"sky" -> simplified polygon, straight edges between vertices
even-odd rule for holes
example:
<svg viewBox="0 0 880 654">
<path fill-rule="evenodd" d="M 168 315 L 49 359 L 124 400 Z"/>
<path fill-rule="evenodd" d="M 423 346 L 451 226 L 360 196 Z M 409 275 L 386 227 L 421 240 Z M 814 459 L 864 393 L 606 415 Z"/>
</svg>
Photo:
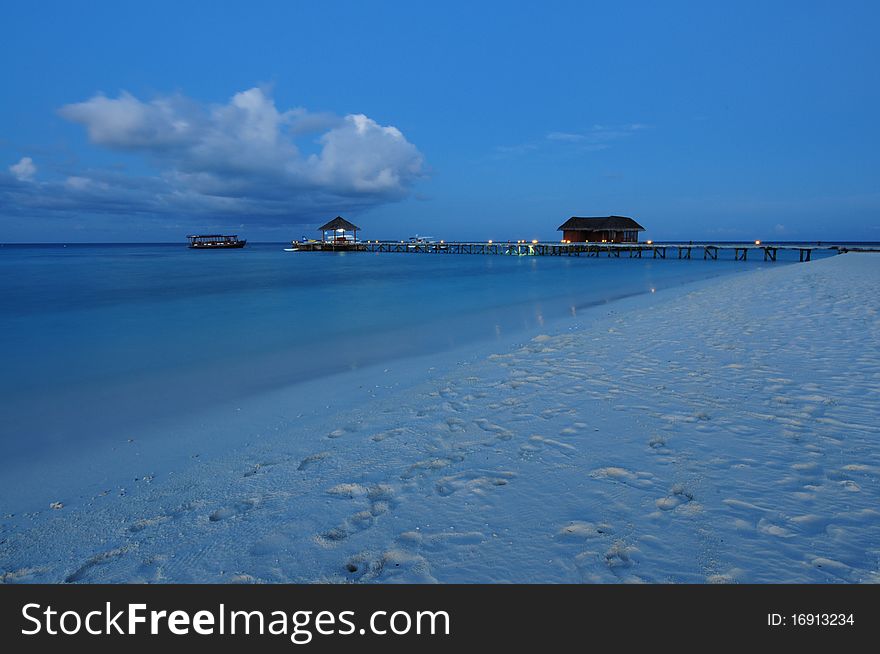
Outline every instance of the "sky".
<svg viewBox="0 0 880 654">
<path fill-rule="evenodd" d="M 339 213 L 360 226 L 362 238 L 403 238 L 416 234 L 446 239 L 560 239 L 556 228 L 570 216 L 630 215 L 646 227 L 645 239 L 880 240 L 880 2 L 454 2 L 172 2 L 146 1 L 6 3 L 0 32 L 0 242 L 109 242 L 180 241 L 189 233 L 234 232 L 255 241 L 281 241 L 316 235 L 315 228 Z"/>
</svg>

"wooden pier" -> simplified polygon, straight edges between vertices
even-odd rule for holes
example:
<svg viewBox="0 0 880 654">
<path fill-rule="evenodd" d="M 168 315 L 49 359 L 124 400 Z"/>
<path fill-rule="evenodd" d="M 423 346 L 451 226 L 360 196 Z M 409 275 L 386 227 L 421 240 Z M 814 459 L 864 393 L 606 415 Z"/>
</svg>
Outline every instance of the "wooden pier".
<svg viewBox="0 0 880 654">
<path fill-rule="evenodd" d="M 447 242 L 441 241 L 427 242 L 369 240 L 353 242 L 293 241 L 291 249 L 304 252 L 327 251 L 338 251 L 390 253 L 455 254 L 521 256 L 571 256 L 620 258 L 689 259 L 701 257 L 705 260 L 718 260 L 721 253 L 732 252 L 734 260 L 743 261 L 761 256 L 763 261 L 777 261 L 778 251 L 797 251 L 801 262 L 810 261 L 814 250 L 820 250 L 840 252 L 843 248 L 831 245 L 791 244 L 780 245 L 776 244 L 648 243 L 577 243 L 533 242 Z"/>
</svg>

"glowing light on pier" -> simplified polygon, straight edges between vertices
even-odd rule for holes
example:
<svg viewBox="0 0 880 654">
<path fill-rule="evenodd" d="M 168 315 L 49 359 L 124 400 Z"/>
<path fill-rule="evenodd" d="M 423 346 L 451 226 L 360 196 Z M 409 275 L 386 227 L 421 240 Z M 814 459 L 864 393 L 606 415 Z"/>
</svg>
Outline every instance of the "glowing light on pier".
<svg viewBox="0 0 880 654">
<path fill-rule="evenodd" d="M 652 245 L 653 243 L 653 241 L 652 240 L 648 240 L 645 242 L 649 245 Z"/>
<path fill-rule="evenodd" d="M 761 243 L 761 241 L 759 240 L 755 240 L 755 245 L 760 245 Z"/>
</svg>

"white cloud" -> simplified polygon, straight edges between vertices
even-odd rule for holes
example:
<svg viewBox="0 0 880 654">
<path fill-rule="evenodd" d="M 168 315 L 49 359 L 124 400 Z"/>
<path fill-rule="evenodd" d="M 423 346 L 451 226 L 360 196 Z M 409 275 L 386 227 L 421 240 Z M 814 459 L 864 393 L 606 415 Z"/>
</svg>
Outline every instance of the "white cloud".
<svg viewBox="0 0 880 654">
<path fill-rule="evenodd" d="M 30 157 L 22 157 L 18 163 L 9 166 L 9 170 L 15 178 L 21 181 L 32 181 L 37 171 L 37 168 Z"/>
<path fill-rule="evenodd" d="M 395 193 L 420 174 L 423 160 L 417 149 L 405 139 L 402 133 L 395 127 L 384 127 L 362 114 L 346 116 L 344 122 L 321 136 L 322 149 L 320 154 L 309 157 L 308 165 L 313 168 L 314 179 L 320 184 L 345 188 L 350 192 L 383 193 Z"/>
<path fill-rule="evenodd" d="M 39 192 L 12 185 L 0 197 L 0 205 L 18 204 L 55 211 L 120 211 L 124 213 L 181 214 L 203 213 L 247 219 L 294 223 L 315 221 L 330 213 L 360 210 L 405 197 L 423 173 L 423 156 L 397 127 L 382 125 L 363 114 L 337 115 L 311 112 L 300 107 L 280 111 L 270 95 L 263 88 L 253 88 L 236 94 L 225 104 L 205 105 L 178 95 L 143 101 L 124 91 L 116 99 L 99 94 L 83 102 L 66 105 L 59 110 L 60 116 L 84 126 L 92 143 L 110 150 L 143 156 L 156 168 L 156 175 L 136 177 L 101 171 L 70 170 L 63 182 L 44 182 Z M 9 169 L 18 181 L 30 181 L 37 169 L 27 157 Z"/>
<path fill-rule="evenodd" d="M 193 138 L 196 127 L 189 113 L 188 103 L 181 97 L 159 98 L 147 103 L 142 102 L 127 92 L 123 92 L 115 99 L 97 95 L 85 102 L 66 105 L 59 110 L 61 116 L 71 121 L 80 123 L 86 126 L 90 140 L 95 144 L 122 149 L 137 148 L 156 149 L 184 143 Z"/>
</svg>

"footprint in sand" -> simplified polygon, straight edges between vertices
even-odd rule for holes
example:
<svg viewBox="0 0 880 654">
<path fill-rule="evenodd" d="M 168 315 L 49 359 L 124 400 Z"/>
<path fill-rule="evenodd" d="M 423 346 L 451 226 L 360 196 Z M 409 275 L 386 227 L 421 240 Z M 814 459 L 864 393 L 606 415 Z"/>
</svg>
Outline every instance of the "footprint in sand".
<svg viewBox="0 0 880 654">
<path fill-rule="evenodd" d="M 489 433 L 494 434 L 497 439 L 502 440 L 511 440 L 515 436 L 513 432 L 497 424 L 491 423 L 490 421 L 481 418 L 474 421 L 475 424 L 482 430 Z"/>
<path fill-rule="evenodd" d="M 648 489 L 652 488 L 654 484 L 653 480 L 654 476 L 650 473 L 644 472 L 634 472 L 624 468 L 612 466 L 598 469 L 591 472 L 591 477 L 598 479 L 604 479 L 622 484 L 639 489 Z"/>
<path fill-rule="evenodd" d="M 667 439 L 662 436 L 658 435 L 651 438 L 648 442 L 648 446 L 654 451 L 659 451 L 667 449 Z"/>
<path fill-rule="evenodd" d="M 328 530 L 318 535 L 317 538 L 318 542 L 322 544 L 330 544 L 342 541 L 349 536 L 349 532 L 342 525 Z"/>
<path fill-rule="evenodd" d="M 299 464 L 297 468 L 298 471 L 303 471 L 314 465 L 319 463 L 325 460 L 331 456 L 331 452 L 319 452 L 305 457 Z"/>
<path fill-rule="evenodd" d="M 366 552 L 352 556 L 344 563 L 343 568 L 345 574 L 347 578 L 354 581 L 375 578 L 381 571 L 381 561 L 375 559 L 370 553 Z"/>
<path fill-rule="evenodd" d="M 824 533 L 832 525 L 831 517 L 814 514 L 803 514 L 805 515 L 796 516 L 789 519 L 789 524 L 795 527 L 801 534 L 814 536 Z"/>
<path fill-rule="evenodd" d="M 65 578 L 65 583 L 74 583 L 85 580 L 89 577 L 95 567 L 100 566 L 126 554 L 130 549 L 129 545 L 118 548 L 97 554 L 90 558 L 76 570 Z"/>
<path fill-rule="evenodd" d="M 436 577 L 434 578 L 428 561 L 422 556 L 397 548 L 392 548 L 382 554 L 377 579 L 382 581 L 389 580 L 397 582 L 414 583 L 437 583 Z"/>
<path fill-rule="evenodd" d="M 621 569 L 628 569 L 638 562 L 639 549 L 634 546 L 628 546 L 621 541 L 617 541 L 607 550 L 604 556 L 604 560 L 609 569 L 616 572 Z"/>
<path fill-rule="evenodd" d="M 464 460 L 464 456 L 458 455 L 451 455 L 422 461 L 413 464 L 403 473 L 399 476 L 403 480 L 409 480 L 419 475 L 439 470 Z"/>
<path fill-rule="evenodd" d="M 326 492 L 342 499 L 366 499 L 368 503 L 367 508 L 356 512 L 348 517 L 339 525 L 317 536 L 318 541 L 325 545 L 331 544 L 344 540 L 353 534 L 367 529 L 375 525 L 379 517 L 389 512 L 396 504 L 396 490 L 388 484 L 377 484 L 369 487 L 354 483 L 347 483 L 334 486 Z"/>
<path fill-rule="evenodd" d="M 333 544 L 344 540 L 356 533 L 368 529 L 376 524 L 377 516 L 372 513 L 372 511 L 364 510 L 355 513 L 344 520 L 341 524 L 318 535 L 318 541 L 325 545 Z"/>
<path fill-rule="evenodd" d="M 129 527 L 128 531 L 132 533 L 137 533 L 153 526 L 167 522 L 171 520 L 171 516 L 165 514 L 154 517 L 138 520 Z"/>
<path fill-rule="evenodd" d="M 380 432 L 371 436 L 371 440 L 375 442 L 380 442 L 388 438 L 397 437 L 405 433 L 407 431 L 403 428 L 393 428 L 388 430 Z"/>
<path fill-rule="evenodd" d="M 613 533 L 611 526 L 607 524 L 603 523 L 596 524 L 591 522 L 581 521 L 571 521 L 559 530 L 556 535 L 557 539 L 579 542 L 590 539 L 605 537 Z"/>
<path fill-rule="evenodd" d="M 353 499 L 357 497 L 366 496 L 368 488 L 362 485 L 355 483 L 342 483 L 344 484 L 339 484 L 327 490 L 328 494 L 338 497 L 350 499 Z"/>
<path fill-rule="evenodd" d="M 244 499 L 233 504 L 216 510 L 209 515 L 209 522 L 217 522 L 231 518 L 235 516 L 242 515 L 253 509 L 259 502 L 255 499 Z"/>
<path fill-rule="evenodd" d="M 460 491 L 465 490 L 479 495 L 506 485 L 516 476 L 514 472 L 502 471 L 473 470 L 459 473 L 442 478 L 435 484 L 435 490 L 439 496 L 448 496 Z"/>
<path fill-rule="evenodd" d="M 670 490 L 668 495 L 655 501 L 656 506 L 663 511 L 671 511 L 691 502 L 694 500 L 694 496 L 686 487 L 681 484 L 674 484 Z"/>
<path fill-rule="evenodd" d="M 365 552 L 351 557 L 342 565 L 342 571 L 347 579 L 355 581 L 366 581 L 370 580 L 411 583 L 438 583 L 431 573 L 430 565 L 424 557 L 401 548 L 391 548 L 377 557 L 373 553 Z"/>
<path fill-rule="evenodd" d="M 185 513 L 193 510 L 196 506 L 191 502 L 187 502 L 171 510 L 164 511 L 164 512 L 152 517 L 140 519 L 134 522 L 127 530 L 131 533 L 138 533 L 149 528 L 166 523 L 177 518 Z"/>
<path fill-rule="evenodd" d="M 577 415 L 577 410 L 567 406 L 556 406 L 558 407 L 549 408 L 542 410 L 539 415 L 546 420 L 551 420 L 560 415 Z"/>
<path fill-rule="evenodd" d="M 577 448 L 569 444 L 556 440 L 547 438 L 540 435 L 531 435 L 526 443 L 520 447 L 520 456 L 525 459 L 531 458 L 540 452 L 549 449 L 560 453 L 566 456 L 572 456 L 577 452 Z"/>
<path fill-rule="evenodd" d="M 167 556 L 163 555 L 158 555 L 144 559 L 137 569 L 136 581 L 140 583 L 154 583 L 162 581 L 164 578 L 163 568 L 164 564 L 167 560 Z"/>
<path fill-rule="evenodd" d="M 459 418 L 455 417 L 450 417 L 445 420 L 445 423 L 449 431 L 455 433 L 461 432 L 465 432 L 467 423 L 463 420 Z"/>
<path fill-rule="evenodd" d="M 356 432 L 359 428 L 355 425 L 347 425 L 340 428 L 335 429 L 327 434 L 327 437 L 333 439 L 340 438 L 352 433 Z"/>
<path fill-rule="evenodd" d="M 42 567 L 26 567 L 11 571 L 5 571 L 0 574 L 0 584 L 8 584 L 21 583 L 31 581 L 35 577 L 43 574 L 48 571 L 48 568 Z"/>
<path fill-rule="evenodd" d="M 757 529 L 758 533 L 779 538 L 791 538 L 795 536 L 795 533 L 788 529 L 766 518 L 762 518 L 758 521 L 756 529 Z"/>
</svg>

